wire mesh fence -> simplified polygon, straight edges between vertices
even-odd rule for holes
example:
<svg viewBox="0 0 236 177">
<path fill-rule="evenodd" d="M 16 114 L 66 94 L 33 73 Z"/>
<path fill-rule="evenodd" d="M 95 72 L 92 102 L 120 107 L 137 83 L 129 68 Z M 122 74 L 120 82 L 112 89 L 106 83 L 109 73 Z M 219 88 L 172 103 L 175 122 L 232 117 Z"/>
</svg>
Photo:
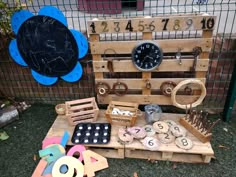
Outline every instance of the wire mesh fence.
<svg viewBox="0 0 236 177">
<path fill-rule="evenodd" d="M 23 0 L 17 1 L 11 0 L 4 1 L 13 7 L 16 3 L 21 4 L 33 13 L 37 14 L 40 8 L 47 5 L 51 5 L 57 7 L 63 12 L 67 19 L 68 27 L 78 30 L 87 35 L 87 30 L 86 21 L 96 18 L 100 19 L 113 18 L 125 18 L 143 16 L 157 16 L 181 14 L 206 13 L 217 16 L 216 27 L 214 31 L 213 47 L 210 56 L 210 63 L 208 72 L 206 85 L 207 89 L 207 96 L 204 102 L 204 107 L 221 110 L 223 109 L 225 100 L 233 69 L 235 65 L 236 47 L 236 27 L 235 23 L 236 9 L 236 1 L 234 0 L 154 0 L 66 0 L 60 0 L 56 1 L 46 0 Z M 29 68 L 23 68 L 14 63 L 9 56 L 7 46 L 2 44 L 0 50 L 0 87 L 2 94 L 11 97 L 16 97 L 31 102 L 56 103 L 62 102 L 69 100 L 95 96 L 95 86 L 94 75 L 92 67 L 92 59 L 90 52 L 81 62 L 83 69 L 83 75 L 80 81 L 75 83 L 67 83 L 61 80 L 52 86 L 42 86 L 33 79 Z M 197 31 L 181 31 L 183 32 L 163 33 L 155 33 L 154 38 L 158 40 L 172 38 L 197 38 L 201 34 Z M 110 36 L 99 36 L 104 40 L 139 40 L 139 33 L 133 34 L 124 34 L 120 36 L 114 34 Z M 5 36 L 1 35 L 0 39 L 2 42 Z"/>
</svg>

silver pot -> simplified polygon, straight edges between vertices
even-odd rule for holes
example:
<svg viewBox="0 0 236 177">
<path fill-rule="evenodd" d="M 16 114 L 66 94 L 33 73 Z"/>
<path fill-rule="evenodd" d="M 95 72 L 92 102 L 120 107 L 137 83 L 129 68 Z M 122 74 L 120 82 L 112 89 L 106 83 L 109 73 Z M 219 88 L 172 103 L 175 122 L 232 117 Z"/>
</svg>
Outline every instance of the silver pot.
<svg viewBox="0 0 236 177">
<path fill-rule="evenodd" d="M 145 109 L 145 119 L 148 124 L 150 124 L 160 120 L 162 112 L 161 107 L 157 106 L 159 105 L 153 104 L 148 104 L 150 105 L 146 105 L 144 109 Z"/>
</svg>

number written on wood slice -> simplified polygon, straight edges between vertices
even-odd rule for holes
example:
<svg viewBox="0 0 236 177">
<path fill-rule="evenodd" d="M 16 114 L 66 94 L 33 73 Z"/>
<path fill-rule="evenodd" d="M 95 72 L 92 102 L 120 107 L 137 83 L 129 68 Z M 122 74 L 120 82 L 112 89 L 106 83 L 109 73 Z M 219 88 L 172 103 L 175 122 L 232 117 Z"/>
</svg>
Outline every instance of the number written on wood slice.
<svg viewBox="0 0 236 177">
<path fill-rule="evenodd" d="M 177 125 L 172 125 L 170 128 L 170 130 L 175 137 L 185 137 L 187 135 L 187 131 L 183 126 L 179 125 L 175 124 Z"/>
<path fill-rule="evenodd" d="M 127 130 L 130 134 L 134 136 L 134 138 L 140 139 L 145 137 L 146 135 L 146 131 L 141 127 L 130 127 L 132 128 L 127 128 Z"/>
<path fill-rule="evenodd" d="M 162 120 L 165 122 L 169 125 L 170 128 L 172 125 L 176 125 L 176 122 L 172 120 Z"/>
<path fill-rule="evenodd" d="M 169 127 L 167 123 L 163 121 L 158 121 L 154 123 L 153 126 L 154 130 L 158 133 L 167 133 L 169 131 Z"/>
<path fill-rule="evenodd" d="M 152 125 L 146 125 L 142 128 L 146 131 L 146 136 L 150 137 L 155 135 L 156 133 L 156 132 L 153 127 Z"/>
<path fill-rule="evenodd" d="M 192 140 L 186 137 L 178 137 L 177 139 L 176 137 L 175 143 L 179 148 L 187 150 L 192 148 L 193 147 L 193 143 Z"/>
<path fill-rule="evenodd" d="M 159 149 L 160 143 L 161 142 L 157 141 L 159 140 L 153 137 L 145 137 L 142 141 L 141 139 L 142 144 L 149 150 L 153 150 L 151 151 L 158 150 Z"/>
<path fill-rule="evenodd" d="M 106 158 L 92 151 L 88 150 L 84 151 L 83 152 L 84 164 L 85 164 L 84 166 L 85 170 L 85 174 L 89 177 L 95 176 L 95 172 L 103 169 L 108 168 L 108 163 Z M 95 159 L 96 161 L 94 162 L 90 159 Z"/>
<path fill-rule="evenodd" d="M 157 136 L 160 141 L 161 142 L 165 144 L 168 144 L 174 141 L 175 140 L 175 136 L 174 136 L 169 132 L 167 133 L 162 133 L 157 135 Z"/>
</svg>

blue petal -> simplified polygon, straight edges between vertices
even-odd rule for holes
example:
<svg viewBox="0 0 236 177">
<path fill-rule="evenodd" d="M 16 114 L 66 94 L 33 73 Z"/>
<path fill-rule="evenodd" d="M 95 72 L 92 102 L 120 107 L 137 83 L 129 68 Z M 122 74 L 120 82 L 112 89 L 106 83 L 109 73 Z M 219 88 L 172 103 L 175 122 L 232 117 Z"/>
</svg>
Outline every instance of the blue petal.
<svg viewBox="0 0 236 177">
<path fill-rule="evenodd" d="M 81 77 L 83 72 L 81 64 L 78 62 L 77 63 L 77 64 L 74 68 L 70 73 L 66 75 L 61 77 L 62 79 L 68 82 L 74 82 L 78 81 Z"/>
<path fill-rule="evenodd" d="M 14 61 L 18 64 L 22 66 L 28 66 L 25 62 L 21 55 L 20 56 L 20 52 L 19 52 L 17 44 L 16 39 L 15 39 L 11 41 L 9 47 L 9 51 L 10 55 Z"/>
<path fill-rule="evenodd" d="M 16 12 L 15 12 L 11 18 L 11 23 L 12 29 L 15 34 L 17 34 L 19 29 L 20 29 L 20 27 L 25 21 L 33 16 L 34 16 L 30 11 L 26 10 L 21 10 Z"/>
<path fill-rule="evenodd" d="M 48 16 L 53 18 L 59 21 L 66 26 L 67 26 L 67 21 L 64 15 L 60 10 L 55 7 L 51 6 L 43 6 L 45 7 L 41 8 L 38 14 L 41 15 Z"/>
<path fill-rule="evenodd" d="M 31 72 L 35 80 L 41 84 L 44 85 L 48 86 L 53 84 L 57 82 L 58 78 L 56 77 L 50 77 L 42 75 L 38 73 L 33 70 L 31 70 Z"/>
<path fill-rule="evenodd" d="M 80 59 L 82 58 L 87 54 L 88 50 L 88 42 L 85 36 L 81 33 L 77 31 L 72 29 L 73 30 L 70 30 L 74 37 L 78 46 L 79 55 L 78 58 Z"/>
</svg>

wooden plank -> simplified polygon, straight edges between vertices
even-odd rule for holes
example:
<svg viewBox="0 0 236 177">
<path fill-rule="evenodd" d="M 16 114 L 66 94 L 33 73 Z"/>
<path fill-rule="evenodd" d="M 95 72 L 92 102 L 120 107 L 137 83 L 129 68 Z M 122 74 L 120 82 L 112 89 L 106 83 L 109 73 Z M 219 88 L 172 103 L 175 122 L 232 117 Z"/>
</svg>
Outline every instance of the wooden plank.
<svg viewBox="0 0 236 177">
<path fill-rule="evenodd" d="M 171 16 L 165 15 L 167 16 L 163 16 L 148 18 L 131 18 L 127 19 L 123 18 L 121 19 L 110 19 L 96 20 L 92 20 L 87 22 L 88 30 L 88 34 L 114 33 L 138 32 L 152 32 L 173 31 L 177 31 L 200 30 L 213 30 L 215 26 L 216 22 L 216 16 L 206 15 L 201 15 Z"/>
<path fill-rule="evenodd" d="M 209 38 L 182 39 L 154 40 L 151 42 L 157 43 L 163 51 L 163 53 L 177 52 L 179 47 L 181 47 L 181 52 L 192 52 L 193 48 L 197 46 L 201 46 L 203 52 L 210 52 L 211 47 L 212 43 L 212 39 L 210 35 Z M 133 48 L 139 43 L 144 41 L 113 41 L 95 42 L 91 41 L 90 43 L 91 51 L 92 54 L 104 54 L 104 52 L 107 48 L 111 48 L 115 50 L 117 54 L 131 54 Z M 113 54 L 115 53 L 111 51 L 107 51 L 107 54 Z"/>
<path fill-rule="evenodd" d="M 121 101 L 132 102 L 136 102 L 140 104 L 149 104 L 153 103 L 161 105 L 172 105 L 171 98 L 163 95 L 135 95 L 128 94 L 121 97 L 116 95 L 111 94 L 105 97 L 102 97 L 98 95 L 98 102 L 101 104 L 109 104 L 111 100 L 112 101 Z M 176 98 L 181 104 L 189 104 L 196 101 L 197 100 L 199 96 L 195 95 L 193 96 L 181 95 L 177 95 Z"/>
<path fill-rule="evenodd" d="M 104 148 L 93 147 L 89 147 L 89 149 L 105 157 L 112 158 L 116 158 L 123 159 L 125 156 L 124 152 L 124 148 L 116 149 L 112 148 L 108 148 L 102 147 Z"/>
<path fill-rule="evenodd" d="M 151 72 L 142 72 L 142 79 L 146 81 L 147 83 L 151 78 Z M 143 88 L 142 86 L 142 95 L 151 95 L 151 89 L 146 87 L 146 84 Z M 152 33 L 150 32 L 144 32 L 143 35 L 143 40 L 151 40 L 152 38 Z"/>
<path fill-rule="evenodd" d="M 205 31 L 203 31 L 202 37 L 204 38 L 208 38 L 212 37 L 213 33 L 213 31 L 209 30 Z M 205 51 L 203 51 L 200 55 L 199 60 L 204 60 L 209 57 L 209 52 Z M 196 78 L 205 77 L 206 77 L 207 72 L 205 71 L 197 71 L 196 74 Z M 212 40 L 208 42 L 207 45 L 212 46 Z"/>
<path fill-rule="evenodd" d="M 165 59 L 167 60 L 163 60 L 161 64 L 157 69 L 152 71 L 153 72 L 174 72 L 190 71 L 190 69 L 193 65 L 193 63 L 194 59 L 182 59 L 182 63 L 180 66 L 177 61 L 178 60 L 172 59 Z M 119 61 L 115 60 L 113 62 L 113 67 L 116 72 L 139 72 L 139 71 L 134 65 L 132 62 L 131 58 L 130 60 Z M 107 61 L 94 61 L 93 63 L 94 71 L 95 73 L 104 72 L 109 72 L 108 68 L 107 67 Z M 196 67 L 196 71 L 208 71 L 209 59 L 205 59 L 207 60 L 198 60 L 197 63 Z"/>
<path fill-rule="evenodd" d="M 90 34 L 90 42 L 99 42 L 99 35 L 95 34 Z M 93 54 L 92 57 L 94 61 L 102 61 L 103 59 L 102 60 L 101 55 L 97 54 Z M 93 74 L 95 74 L 95 78 L 103 78 L 103 73 L 99 72 L 95 73 Z"/>
<path fill-rule="evenodd" d="M 146 83 L 146 81 L 139 78 L 135 79 L 119 79 L 119 81 L 128 85 L 128 89 L 131 90 L 129 89 L 137 90 L 142 88 L 145 87 Z M 176 83 L 177 84 L 182 81 L 187 79 L 185 78 L 152 78 L 150 81 L 152 88 L 150 89 L 155 90 L 159 90 L 162 83 L 166 81 L 171 81 Z M 118 79 L 95 79 L 95 81 L 96 83 L 101 82 L 105 82 L 111 86 L 118 81 L 116 80 Z M 206 79 L 204 78 L 197 78 L 200 80 L 204 83 L 206 82 Z M 193 86 L 190 88 L 194 89 L 198 89 L 200 87 Z M 192 78 L 187 78 L 190 79 L 194 79 Z"/>
</svg>

